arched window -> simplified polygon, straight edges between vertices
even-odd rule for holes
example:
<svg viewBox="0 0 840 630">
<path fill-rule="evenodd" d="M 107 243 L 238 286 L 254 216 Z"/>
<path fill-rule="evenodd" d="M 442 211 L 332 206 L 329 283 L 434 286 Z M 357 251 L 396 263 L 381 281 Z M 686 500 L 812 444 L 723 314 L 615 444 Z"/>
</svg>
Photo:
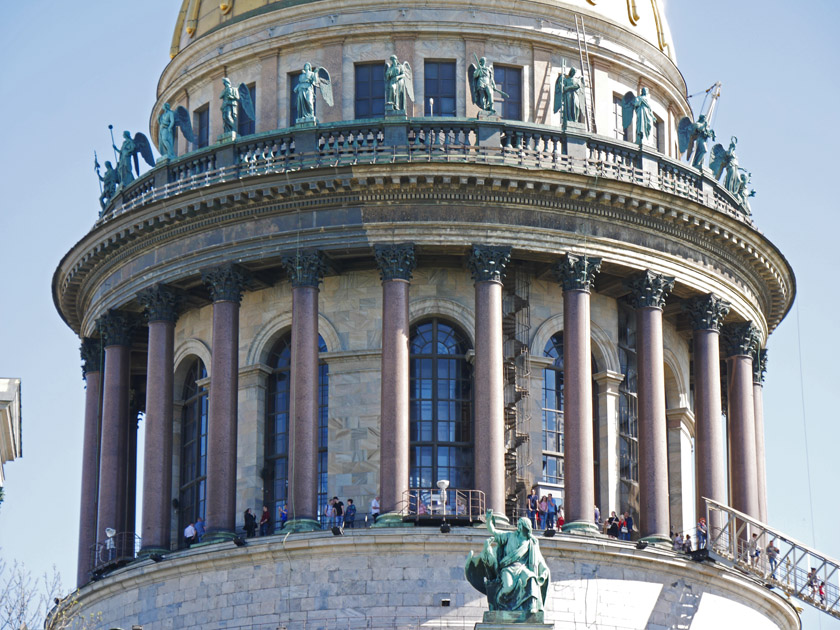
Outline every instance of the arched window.
<svg viewBox="0 0 840 630">
<path fill-rule="evenodd" d="M 207 378 L 207 372 L 203 362 L 196 358 L 187 372 L 182 395 L 183 405 L 181 427 L 181 444 L 179 506 L 180 534 L 189 523 L 195 523 L 198 517 L 205 518 L 208 403 L 208 391 L 205 385 L 199 385 L 199 381 Z"/>
<path fill-rule="evenodd" d="M 465 357 L 470 345 L 466 335 L 449 323 L 438 319 L 431 319 L 413 325 L 410 336 L 410 488 L 435 488 L 438 480 L 448 479 L 451 488 L 468 489 L 473 488 L 472 399 L 472 367 Z"/>
<path fill-rule="evenodd" d="M 269 364 L 272 368 L 267 391 L 265 436 L 264 502 L 272 511 L 274 524 L 278 522 L 281 507 L 288 501 L 290 404 L 291 364 L 291 334 L 287 333 L 273 347 L 269 355 Z M 328 365 L 323 361 L 319 364 L 318 413 L 318 433 L 319 439 L 318 466 L 318 508 L 326 503 L 327 485 Z M 319 352 L 327 352 L 326 344 L 319 335 Z"/>
<path fill-rule="evenodd" d="M 543 373 L 544 379 L 542 409 L 543 448 L 542 463 L 542 482 L 563 487 L 565 474 L 564 455 L 564 342 L 563 332 L 558 332 L 549 339 L 543 351 L 545 357 L 553 359 L 552 364 L 545 367 Z M 593 435 L 593 455 L 596 504 L 600 506 L 599 428 L 598 385 L 593 381 L 592 385 Z M 598 373 L 597 365 L 593 356 L 591 366 L 592 374 Z"/>
</svg>

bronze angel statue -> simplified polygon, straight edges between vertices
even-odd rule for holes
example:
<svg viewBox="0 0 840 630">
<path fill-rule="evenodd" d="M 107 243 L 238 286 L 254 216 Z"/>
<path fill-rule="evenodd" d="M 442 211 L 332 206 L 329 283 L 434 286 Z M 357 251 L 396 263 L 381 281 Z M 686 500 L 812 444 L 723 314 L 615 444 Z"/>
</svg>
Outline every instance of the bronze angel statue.
<svg viewBox="0 0 840 630">
<path fill-rule="evenodd" d="M 741 188 L 741 182 L 738 159 L 735 151 L 738 140 L 736 136 L 732 136 L 728 150 L 720 144 L 713 145 L 710 166 L 715 180 L 719 180 L 725 169 L 724 186 L 732 195 L 737 197 Z"/>
<path fill-rule="evenodd" d="M 255 111 L 253 102 L 248 88 L 243 82 L 237 88 L 233 87 L 229 79 L 226 76 L 223 80 L 223 91 L 219 98 L 222 102 L 221 109 L 225 135 L 232 134 L 235 136 L 238 126 L 239 107 L 241 107 L 246 116 L 251 120 L 255 120 Z"/>
<path fill-rule="evenodd" d="M 652 132 L 655 119 L 649 102 L 648 89 L 643 87 L 639 96 L 635 96 L 633 92 L 629 91 L 625 94 L 622 100 L 622 125 L 625 130 L 631 126 L 635 114 L 636 130 L 636 143 L 640 145 L 650 137 Z"/>
<path fill-rule="evenodd" d="M 123 189 L 133 182 L 135 178 L 134 170 L 139 175 L 139 163 L 138 154 L 141 155 L 149 166 L 154 166 L 155 162 L 150 143 L 148 139 L 143 133 L 139 132 L 132 138 L 129 131 L 124 131 L 122 145 L 118 148 L 114 143 L 113 147 L 118 156 L 117 166 L 120 188 Z M 134 171 L 132 169 L 132 162 Z"/>
<path fill-rule="evenodd" d="M 498 93 L 505 97 L 509 97 L 509 95 L 496 87 L 493 65 L 487 62 L 485 56 L 480 59 L 474 54 L 476 63 L 470 65 L 468 75 L 471 99 L 474 104 L 482 110 L 492 115 L 496 114 L 494 106 L 494 101 L 495 93 Z"/>
<path fill-rule="evenodd" d="M 327 70 L 322 67 L 314 67 L 309 63 L 305 63 L 303 70 L 299 76 L 297 84 L 294 89 L 297 108 L 297 117 L 294 123 L 316 122 L 315 110 L 316 102 L 316 91 L 320 90 L 322 97 L 328 106 L 334 106 L 331 78 Z"/>
<path fill-rule="evenodd" d="M 576 70 L 573 66 L 567 74 L 563 72 L 559 75 L 555 83 L 554 108 L 554 113 L 561 112 L 562 121 L 576 123 L 580 121 L 581 113 L 581 107 L 580 102 L 582 85 L 581 80 L 576 76 Z"/>
<path fill-rule="evenodd" d="M 173 111 L 169 103 L 165 103 L 164 108 L 158 119 L 159 126 L 158 131 L 158 148 L 160 153 L 163 158 L 174 159 L 177 155 L 175 147 L 176 133 L 176 129 L 180 128 L 182 133 L 188 142 L 192 143 L 196 142 L 192 127 L 189 113 L 183 106 L 179 106 Z"/>
<path fill-rule="evenodd" d="M 400 63 L 395 55 L 391 55 L 385 69 L 385 102 L 395 111 L 404 112 L 406 109 L 406 97 L 414 102 L 413 73 L 411 67 L 408 61 Z"/>
<path fill-rule="evenodd" d="M 688 117 L 683 117 L 678 124 L 678 132 L 679 148 L 680 152 L 686 154 L 686 159 L 692 161 L 692 166 L 698 170 L 702 170 L 704 163 L 705 157 L 708 151 L 707 142 L 710 139 L 715 140 L 715 133 L 711 128 L 705 114 L 701 114 L 695 123 Z"/>
</svg>

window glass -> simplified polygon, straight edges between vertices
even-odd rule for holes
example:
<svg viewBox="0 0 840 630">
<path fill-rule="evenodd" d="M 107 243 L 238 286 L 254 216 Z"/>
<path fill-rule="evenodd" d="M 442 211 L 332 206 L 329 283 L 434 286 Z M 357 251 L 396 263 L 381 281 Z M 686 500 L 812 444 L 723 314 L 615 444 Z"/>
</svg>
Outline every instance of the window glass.
<svg viewBox="0 0 840 630">
<path fill-rule="evenodd" d="M 241 136 L 250 135 L 255 133 L 255 119 L 250 118 L 240 102 L 238 106 L 237 129 L 237 134 Z M 253 104 L 255 112 L 256 113 L 257 94 L 255 83 L 247 86 L 249 90 L 251 100 Z"/>
<path fill-rule="evenodd" d="M 496 103 L 495 107 L 503 119 L 522 120 L 522 69 L 513 67 L 497 65 L 494 64 L 494 77 L 497 87 L 509 95 L 508 97 L 503 97 L 496 92 L 494 99 Z M 498 108 L 501 104 L 501 110 Z"/>
<path fill-rule="evenodd" d="M 179 517 L 179 533 L 184 531 L 189 523 L 195 523 L 198 517 L 205 518 L 206 470 L 208 404 L 208 389 L 197 382 L 207 378 L 206 368 L 200 359 L 195 359 L 188 371 L 182 393 L 183 404 L 181 421 L 180 480 L 178 513 Z M 179 544 L 183 545 L 182 537 L 178 535 Z"/>
<path fill-rule="evenodd" d="M 385 63 L 380 61 L 375 63 L 357 64 L 355 68 L 355 118 L 360 119 L 384 116 L 385 96 L 385 87 L 384 83 Z"/>
<path fill-rule="evenodd" d="M 209 142 L 209 106 L 207 104 L 194 112 L 194 131 L 196 142 L 196 148 L 200 148 L 208 146 Z"/>
<path fill-rule="evenodd" d="M 439 61 L 426 61 L 424 69 L 424 94 L 425 102 L 424 111 L 426 116 L 456 116 L 456 86 L 455 73 L 456 65 L 454 61 L 449 62 Z"/>
</svg>

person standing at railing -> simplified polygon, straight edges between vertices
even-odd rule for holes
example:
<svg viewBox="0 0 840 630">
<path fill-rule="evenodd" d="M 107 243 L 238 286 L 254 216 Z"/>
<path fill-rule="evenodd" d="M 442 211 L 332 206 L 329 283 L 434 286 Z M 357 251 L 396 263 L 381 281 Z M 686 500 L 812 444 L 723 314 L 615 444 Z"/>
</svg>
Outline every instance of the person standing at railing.
<svg viewBox="0 0 840 630">
<path fill-rule="evenodd" d="M 354 529 L 355 525 L 355 517 L 357 512 L 357 508 L 354 504 L 353 499 L 348 499 L 347 505 L 344 517 L 345 527 L 350 527 L 348 528 Z"/>
<path fill-rule="evenodd" d="M 758 541 L 757 534 L 753 533 L 748 543 L 749 562 L 753 567 L 757 566 L 759 557 L 761 552 L 758 545 Z"/>
<path fill-rule="evenodd" d="M 773 579 L 777 579 L 775 574 L 777 563 L 777 558 L 779 553 L 779 549 L 775 545 L 776 539 L 773 539 L 767 546 L 765 551 L 770 565 L 771 571 L 771 576 Z"/>
<path fill-rule="evenodd" d="M 206 529 L 205 528 L 205 524 L 203 518 L 199 516 L 196 521 L 195 526 L 197 542 L 201 542 L 205 533 Z"/>
<path fill-rule="evenodd" d="M 378 495 L 370 502 L 370 513 L 373 519 L 374 524 L 375 523 L 380 514 L 380 498 Z"/>
<path fill-rule="evenodd" d="M 257 523 L 256 518 L 251 508 L 247 508 L 244 514 L 244 527 L 246 534 L 246 538 L 252 538 L 256 535 Z"/>
<path fill-rule="evenodd" d="M 536 516 L 538 505 L 538 500 L 536 490 L 536 488 L 532 488 L 526 498 L 526 511 L 533 528 L 537 528 Z"/>
<path fill-rule="evenodd" d="M 807 584 L 810 589 L 810 596 L 812 599 L 816 599 L 819 589 L 819 581 L 816 568 L 811 568 L 808 574 L 807 580 Z"/>
<path fill-rule="evenodd" d="M 557 506 L 555 501 L 551 493 L 548 493 L 546 501 L 546 518 L 547 522 L 545 528 L 548 529 L 552 529 L 554 528 L 557 511 Z"/>
<path fill-rule="evenodd" d="M 270 513 L 267 506 L 264 505 L 259 525 L 260 527 L 260 536 L 267 536 L 270 532 Z"/>
<path fill-rule="evenodd" d="M 546 529 L 547 513 L 548 509 L 547 504 L 547 497 L 543 496 L 540 500 L 538 504 L 538 524 L 541 529 Z"/>
<path fill-rule="evenodd" d="M 698 546 L 697 545 L 698 550 L 701 549 L 706 548 L 707 544 L 708 536 L 708 531 L 706 522 L 705 518 L 701 517 L 698 522 L 696 529 L 696 533 Z"/>
<path fill-rule="evenodd" d="M 196 543 L 196 531 L 194 525 L 191 521 L 185 529 L 183 534 L 184 538 L 185 547 L 190 548 L 191 544 Z"/>
<path fill-rule="evenodd" d="M 620 519 L 617 515 L 615 511 L 612 511 L 611 514 L 606 523 L 606 533 L 609 537 L 617 539 L 619 536 L 619 525 Z"/>
<path fill-rule="evenodd" d="M 824 607 L 826 603 L 825 582 L 821 581 L 819 585 L 819 596 L 821 605 Z"/>
</svg>

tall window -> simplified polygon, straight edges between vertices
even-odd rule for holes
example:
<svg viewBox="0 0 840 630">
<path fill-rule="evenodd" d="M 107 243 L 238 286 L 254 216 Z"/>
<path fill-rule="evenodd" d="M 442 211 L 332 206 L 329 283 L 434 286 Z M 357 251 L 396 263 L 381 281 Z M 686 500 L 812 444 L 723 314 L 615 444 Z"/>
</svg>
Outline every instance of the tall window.
<svg viewBox="0 0 840 630">
<path fill-rule="evenodd" d="M 410 339 L 410 486 L 414 488 L 435 488 L 438 480 L 448 479 L 452 488 L 473 488 L 472 404 L 472 368 L 465 357 L 470 345 L 465 335 L 451 324 L 438 319 L 424 321 L 412 327 Z"/>
<path fill-rule="evenodd" d="M 505 119 L 516 120 L 522 120 L 522 69 L 513 67 L 496 65 L 494 63 L 494 79 L 499 88 L 510 96 L 504 98 L 498 94 L 495 96 L 502 100 L 495 105 L 498 112 L 498 105 L 501 105 L 501 117 Z"/>
<path fill-rule="evenodd" d="M 656 150 L 661 152 L 660 140 L 662 137 L 662 122 L 655 116 L 651 129 L 651 135 L 645 140 L 644 144 L 653 148 Z"/>
<path fill-rule="evenodd" d="M 251 135 L 255 133 L 255 119 L 250 118 L 240 102 L 238 105 L 237 130 L 237 134 L 241 136 Z M 256 113 L 257 96 L 255 84 L 247 85 L 249 91 L 251 100 Z"/>
<path fill-rule="evenodd" d="M 424 68 L 424 90 L 425 106 L 424 110 L 426 115 L 445 116 L 456 116 L 456 83 L 455 78 L 456 66 L 455 62 L 426 61 Z"/>
<path fill-rule="evenodd" d="M 373 63 L 359 64 L 355 65 L 355 118 L 360 119 L 384 116 L 385 96 L 385 88 L 384 81 L 385 65 L 383 61 Z"/>
<path fill-rule="evenodd" d="M 558 332 L 548 341 L 544 350 L 544 356 L 554 359 L 553 364 L 544 369 L 544 379 L 542 413 L 543 435 L 543 482 L 551 484 L 563 485 L 564 476 L 564 462 L 563 457 L 564 447 L 563 406 L 564 382 L 564 359 L 563 332 Z"/>
<path fill-rule="evenodd" d="M 620 367 L 624 378 L 619 386 L 619 457 L 621 481 L 635 484 L 639 482 L 638 463 L 639 452 L 638 435 L 637 367 L 636 342 L 636 313 L 631 307 L 622 304 L 619 308 L 619 339 L 618 337 Z"/>
<path fill-rule="evenodd" d="M 205 105 L 194 112 L 194 128 L 196 143 L 196 148 L 200 148 L 208 146 L 209 142 L 209 105 Z"/>
<path fill-rule="evenodd" d="M 201 359 L 195 359 L 187 374 L 182 395 L 183 402 L 180 471 L 179 508 L 180 534 L 189 523 L 194 523 L 198 517 L 205 518 L 208 397 L 206 386 L 202 386 L 197 383 L 208 376 L 205 367 Z"/>
<path fill-rule="evenodd" d="M 269 364 L 272 368 L 267 391 L 264 487 L 264 503 L 271 509 L 274 524 L 279 518 L 280 509 L 288 500 L 289 461 L 290 396 L 291 368 L 291 334 L 286 334 L 273 347 L 269 356 Z M 319 389 L 318 426 L 319 430 L 318 475 L 318 504 L 320 512 L 326 502 L 327 488 L 327 430 L 328 408 L 328 365 L 322 361 L 319 365 Z M 319 352 L 326 352 L 327 347 L 319 335 Z"/>
<path fill-rule="evenodd" d="M 630 142 L 632 139 L 632 125 L 625 130 L 623 126 L 622 111 L 622 96 L 614 94 L 613 99 L 614 134 L 616 139 Z"/>
</svg>

